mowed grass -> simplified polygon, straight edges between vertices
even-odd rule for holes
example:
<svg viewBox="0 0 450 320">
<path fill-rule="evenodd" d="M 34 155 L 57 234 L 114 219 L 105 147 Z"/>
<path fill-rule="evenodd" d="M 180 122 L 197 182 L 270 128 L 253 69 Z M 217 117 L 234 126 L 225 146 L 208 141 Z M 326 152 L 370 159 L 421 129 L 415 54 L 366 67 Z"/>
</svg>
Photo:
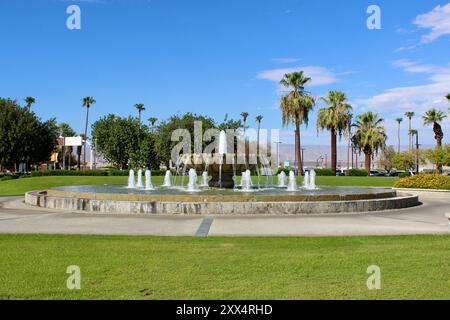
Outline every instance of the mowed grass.
<svg viewBox="0 0 450 320">
<path fill-rule="evenodd" d="M 53 187 L 63 186 L 80 185 L 118 184 L 127 184 L 127 177 L 109 176 L 102 177 L 82 176 L 51 176 L 47 177 L 23 178 L 14 180 L 0 181 L 0 196 L 11 196 L 22 195 L 28 191 L 43 190 Z M 392 187 L 395 182 L 399 178 L 385 177 L 317 177 L 317 184 L 331 186 L 353 186 L 376 187 Z M 155 185 L 162 184 L 164 178 L 155 176 L 151 179 Z M 302 183 L 302 177 L 298 177 L 298 182 Z M 261 180 L 263 184 L 267 180 L 263 178 Z M 253 177 L 255 184 L 257 179 Z M 276 183 L 276 176 L 274 180 Z"/>
<path fill-rule="evenodd" d="M 105 236 L 39 235 L 0 235 L 0 299 L 450 299 L 450 236 L 349 237 L 309 238 L 182 238 Z M 81 270 L 81 290 L 68 290 L 66 268 L 71 265 L 78 265 Z M 381 268 L 381 290 L 368 290 L 366 283 L 369 276 L 367 267 L 375 264 Z"/>
</svg>

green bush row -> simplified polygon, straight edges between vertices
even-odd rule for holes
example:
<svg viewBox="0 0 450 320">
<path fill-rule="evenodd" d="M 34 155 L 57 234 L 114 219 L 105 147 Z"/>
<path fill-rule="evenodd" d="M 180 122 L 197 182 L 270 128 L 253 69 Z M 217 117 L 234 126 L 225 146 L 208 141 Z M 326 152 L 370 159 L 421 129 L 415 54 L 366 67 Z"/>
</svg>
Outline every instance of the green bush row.
<svg viewBox="0 0 450 320">
<path fill-rule="evenodd" d="M 326 168 L 320 169 L 322 168 L 317 168 L 319 169 L 315 169 L 316 175 L 319 176 L 333 176 L 335 175 L 332 169 Z"/>
<path fill-rule="evenodd" d="M 362 169 L 350 169 L 349 171 L 348 169 L 347 175 L 350 176 L 368 176 L 368 172 L 366 170 Z"/>
<path fill-rule="evenodd" d="M 84 170 L 77 171 L 71 170 L 47 170 L 45 171 L 33 171 L 31 174 L 32 177 L 56 176 L 129 176 L 129 170 L 88 170 L 84 171 Z M 165 174 L 165 170 L 152 170 L 152 176 L 162 176 Z"/>
</svg>

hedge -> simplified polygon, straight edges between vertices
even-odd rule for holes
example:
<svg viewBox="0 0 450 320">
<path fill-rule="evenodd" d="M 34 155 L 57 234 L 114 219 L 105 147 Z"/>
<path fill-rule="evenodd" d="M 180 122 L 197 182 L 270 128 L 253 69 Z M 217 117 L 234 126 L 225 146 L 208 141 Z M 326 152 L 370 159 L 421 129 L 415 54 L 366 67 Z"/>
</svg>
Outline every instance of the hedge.
<svg viewBox="0 0 450 320">
<path fill-rule="evenodd" d="M 55 170 L 37 171 L 33 171 L 31 174 L 32 177 L 55 176 L 129 176 L 129 170 L 119 170 L 87 170 L 86 171 L 82 170 L 78 171 L 70 170 Z M 165 170 L 152 170 L 152 176 L 161 176 L 165 175 Z"/>
<path fill-rule="evenodd" d="M 335 175 L 332 169 L 326 168 L 320 169 L 322 168 L 317 168 L 319 169 L 315 169 L 316 175 L 319 176 L 335 176 Z"/>
<path fill-rule="evenodd" d="M 421 175 L 416 175 L 408 177 L 402 178 L 393 185 L 397 188 L 406 188 L 429 189 L 437 189 L 450 190 L 450 176 L 447 176 L 435 174 L 419 174 Z"/>
<path fill-rule="evenodd" d="M 350 176 L 368 176 L 368 172 L 366 170 L 362 169 L 350 169 L 349 171 L 348 169 L 347 175 Z"/>
</svg>

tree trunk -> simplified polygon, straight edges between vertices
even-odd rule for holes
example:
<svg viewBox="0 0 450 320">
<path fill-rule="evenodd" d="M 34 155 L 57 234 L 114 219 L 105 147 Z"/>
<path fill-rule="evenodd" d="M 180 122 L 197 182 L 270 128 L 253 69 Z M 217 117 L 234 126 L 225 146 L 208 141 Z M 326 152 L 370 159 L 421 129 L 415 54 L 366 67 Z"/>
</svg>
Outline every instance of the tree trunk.
<svg viewBox="0 0 450 320">
<path fill-rule="evenodd" d="M 371 166 L 371 154 L 365 153 L 365 169 L 370 176 Z"/>
<path fill-rule="evenodd" d="M 409 133 L 408 131 L 409 139 L 409 151 L 411 151 L 412 147 L 412 142 L 411 127 L 411 118 L 409 118 Z"/>
<path fill-rule="evenodd" d="M 399 122 L 398 129 L 398 153 L 400 153 L 400 145 L 401 141 L 400 134 L 400 124 Z"/>
<path fill-rule="evenodd" d="M 86 155 L 87 137 L 88 124 L 89 112 L 89 105 L 87 105 L 86 108 L 87 108 L 86 117 L 86 122 L 84 136 L 84 143 L 83 164 L 83 170 L 87 169 L 86 168 Z"/>
<path fill-rule="evenodd" d="M 68 149 L 69 153 L 68 162 L 68 169 L 70 172 L 71 168 L 71 164 L 72 150 L 73 152 L 72 147 L 69 147 Z"/>
<path fill-rule="evenodd" d="M 331 131 L 331 165 L 334 175 L 335 176 L 336 176 L 337 162 L 337 139 L 336 130 L 333 128 Z"/>
<path fill-rule="evenodd" d="M 257 139 L 257 160 L 259 156 L 259 148 L 260 132 L 260 123 L 258 124 Z"/>
<path fill-rule="evenodd" d="M 298 121 L 296 121 L 296 133 L 295 131 L 296 139 L 296 147 L 295 149 L 297 161 L 297 165 L 298 175 L 301 176 L 303 175 L 303 160 L 301 157 L 301 151 L 300 132 L 300 125 Z"/>
</svg>

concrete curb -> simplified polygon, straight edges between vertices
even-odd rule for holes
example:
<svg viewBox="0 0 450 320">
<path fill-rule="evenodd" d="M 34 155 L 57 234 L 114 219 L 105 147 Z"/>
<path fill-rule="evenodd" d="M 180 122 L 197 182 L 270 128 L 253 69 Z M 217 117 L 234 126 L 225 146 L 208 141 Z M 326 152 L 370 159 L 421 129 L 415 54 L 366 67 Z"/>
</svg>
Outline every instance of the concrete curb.
<svg viewBox="0 0 450 320">
<path fill-rule="evenodd" d="M 292 202 L 170 202 L 126 201 L 102 199 L 88 199 L 72 197 L 48 196 L 46 191 L 30 192 L 25 195 L 25 203 L 34 206 L 51 209 L 105 213 L 152 214 L 175 215 L 179 214 L 192 215 L 254 215 L 258 214 L 271 215 L 312 215 L 336 213 L 347 213 L 379 211 L 406 208 L 419 205 L 420 203 L 417 195 L 405 194 L 397 194 L 397 197 L 381 199 L 351 200 L 345 201 L 324 201 Z"/>
</svg>

